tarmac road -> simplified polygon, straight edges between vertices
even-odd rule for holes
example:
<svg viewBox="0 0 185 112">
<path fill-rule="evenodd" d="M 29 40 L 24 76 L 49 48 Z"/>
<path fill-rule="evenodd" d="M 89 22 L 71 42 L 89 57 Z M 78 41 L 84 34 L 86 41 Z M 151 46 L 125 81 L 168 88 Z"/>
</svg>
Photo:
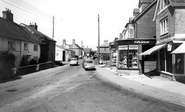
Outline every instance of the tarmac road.
<svg viewBox="0 0 185 112">
<path fill-rule="evenodd" d="M 71 66 L 67 65 L 54 68 L 23 76 L 19 79 L 7 82 L 0 83 L 0 112 L 185 112 L 185 107 L 183 107 L 166 102 L 158 100 L 154 98 L 142 95 L 143 94 L 135 93 L 127 89 L 111 83 L 95 71 L 86 71 L 80 66 Z"/>
</svg>

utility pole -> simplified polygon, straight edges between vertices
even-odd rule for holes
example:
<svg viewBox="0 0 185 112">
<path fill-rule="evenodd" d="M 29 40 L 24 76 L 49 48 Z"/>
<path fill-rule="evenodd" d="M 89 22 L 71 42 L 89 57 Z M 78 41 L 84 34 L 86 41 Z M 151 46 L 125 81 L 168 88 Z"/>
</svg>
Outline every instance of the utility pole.
<svg viewBox="0 0 185 112">
<path fill-rule="evenodd" d="M 98 65 L 100 62 L 100 18 L 98 13 Z"/>
<path fill-rule="evenodd" d="M 53 15 L 52 22 L 53 28 L 52 35 L 52 39 L 54 39 L 54 20 L 55 22 L 54 18 L 55 19 Z"/>
</svg>

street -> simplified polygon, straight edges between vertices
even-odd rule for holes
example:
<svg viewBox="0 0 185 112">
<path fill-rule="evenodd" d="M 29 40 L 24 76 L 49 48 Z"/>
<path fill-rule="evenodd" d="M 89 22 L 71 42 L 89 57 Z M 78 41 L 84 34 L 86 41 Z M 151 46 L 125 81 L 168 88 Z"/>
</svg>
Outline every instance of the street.
<svg viewBox="0 0 185 112">
<path fill-rule="evenodd" d="M 0 112 L 184 112 L 185 108 L 168 102 L 160 101 L 160 100 L 137 93 L 130 91 L 126 88 L 121 87 L 110 82 L 103 77 L 95 71 L 90 70 L 85 72 L 81 65 L 77 66 L 72 66 L 66 65 L 53 68 L 22 76 L 14 80 L 0 83 Z"/>
</svg>

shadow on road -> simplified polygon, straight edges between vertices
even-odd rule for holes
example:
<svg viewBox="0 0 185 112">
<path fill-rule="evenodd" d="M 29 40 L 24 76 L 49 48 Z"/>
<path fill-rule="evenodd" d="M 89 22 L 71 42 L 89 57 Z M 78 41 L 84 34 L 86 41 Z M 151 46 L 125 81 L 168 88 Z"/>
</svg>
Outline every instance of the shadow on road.
<svg viewBox="0 0 185 112">
<path fill-rule="evenodd" d="M 0 84 L 13 81 L 21 79 L 21 76 L 14 76 L 14 77 L 7 79 L 0 79 Z"/>
</svg>

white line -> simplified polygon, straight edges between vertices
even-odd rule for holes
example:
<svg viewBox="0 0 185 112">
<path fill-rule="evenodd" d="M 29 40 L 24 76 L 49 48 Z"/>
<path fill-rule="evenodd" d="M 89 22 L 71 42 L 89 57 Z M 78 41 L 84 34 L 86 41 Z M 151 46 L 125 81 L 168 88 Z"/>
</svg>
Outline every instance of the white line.
<svg viewBox="0 0 185 112">
<path fill-rule="evenodd" d="M 67 92 L 76 87 L 80 85 L 81 84 L 79 84 L 74 86 L 70 88 L 69 88 L 66 90 L 62 92 L 63 93 Z M 60 93 L 58 94 L 57 94 L 53 96 L 52 95 L 49 99 L 48 97 L 49 100 L 60 95 L 61 93 Z"/>
<path fill-rule="evenodd" d="M 63 92 L 63 93 L 67 92 L 76 87 L 80 85 L 79 83 L 78 85 L 74 86 L 70 88 L 69 88 Z"/>
</svg>

